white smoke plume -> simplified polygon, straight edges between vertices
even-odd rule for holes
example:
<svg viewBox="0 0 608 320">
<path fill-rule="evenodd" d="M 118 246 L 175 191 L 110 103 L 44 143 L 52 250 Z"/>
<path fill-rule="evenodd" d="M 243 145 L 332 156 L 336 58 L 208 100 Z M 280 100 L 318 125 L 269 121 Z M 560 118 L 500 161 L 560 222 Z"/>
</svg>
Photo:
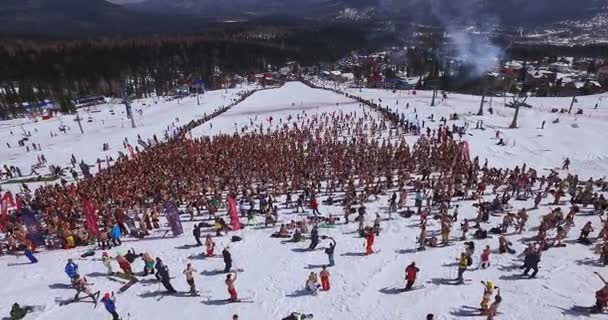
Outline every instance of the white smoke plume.
<svg viewBox="0 0 608 320">
<path fill-rule="evenodd" d="M 477 78 L 483 75 L 497 66 L 504 53 L 502 49 L 493 43 L 489 37 L 496 29 L 497 25 L 497 21 L 496 17 L 489 16 L 482 11 L 483 0 L 460 0 L 456 1 L 444 0 L 430 0 L 431 12 L 434 16 L 442 25 L 445 30 L 447 43 L 445 48 L 442 48 L 444 53 L 448 52 L 455 55 L 454 59 L 462 64 L 469 73 L 468 76 L 472 78 Z M 444 61 L 449 57 L 444 56 L 438 57 Z M 477 29 L 482 32 L 472 32 Z M 472 24 L 475 28 L 469 28 Z"/>
</svg>

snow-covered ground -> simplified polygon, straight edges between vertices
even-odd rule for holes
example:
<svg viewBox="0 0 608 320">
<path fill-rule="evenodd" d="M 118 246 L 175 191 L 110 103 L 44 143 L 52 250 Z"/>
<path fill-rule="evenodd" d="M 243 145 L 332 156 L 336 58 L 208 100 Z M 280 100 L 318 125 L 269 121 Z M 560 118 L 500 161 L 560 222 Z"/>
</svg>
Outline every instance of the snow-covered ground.
<svg viewBox="0 0 608 320">
<path fill-rule="evenodd" d="M 223 275 L 211 272 L 224 268 L 221 258 L 198 259 L 201 248 L 190 248 L 192 223 L 184 222 L 185 236 L 162 239 L 158 233 L 142 241 L 126 240 L 122 247 L 111 250 L 112 254 L 132 248 L 161 257 L 175 278 L 172 283 L 180 292 L 188 289 L 181 272 L 190 261 L 199 272 L 195 279 L 202 296 L 197 298 L 159 295 L 159 284 L 142 281 L 117 298 L 118 311 L 124 319 L 231 319 L 232 314 L 239 314 L 241 319 L 280 319 L 292 311 L 313 313 L 316 319 L 422 319 L 430 311 L 442 319 L 484 319 L 471 315 L 467 306 L 478 307 L 483 291 L 479 281 L 490 280 L 500 286 L 503 299 L 498 320 L 544 319 L 574 319 L 582 316 L 569 310 L 574 305 L 593 305 L 595 291 L 602 286 L 591 272 L 603 270 L 590 264 L 587 259 L 596 257 L 589 248 L 567 241 L 568 247 L 551 249 L 543 254 L 539 279 L 524 280 L 512 275 L 520 273 L 521 258 L 517 256 L 493 254 L 491 269 L 466 272 L 465 278 L 472 280 L 461 286 L 440 284 L 441 280 L 456 277 L 456 267 L 451 265 L 464 249 L 461 241 L 452 246 L 415 252 L 418 217 L 407 219 L 398 216 L 382 223 L 383 230 L 375 245 L 378 254 L 363 257 L 363 240 L 355 234 L 356 224 L 342 225 L 332 229 L 320 229 L 322 234 L 337 239 L 336 266 L 331 268 L 331 291 L 312 296 L 302 292 L 308 273 L 328 262 L 323 250 L 302 251 L 309 243 L 283 244 L 269 235 L 275 230 L 250 228 L 237 233 L 245 240 L 230 244 L 235 267 L 244 268 L 235 285 L 241 297 L 251 299 L 252 303 L 225 304 L 221 301 L 227 298 Z M 572 159 L 572 172 L 599 177 L 607 173 L 608 145 L 603 140 L 608 124 L 608 110 L 592 110 L 598 97 L 580 97 L 577 106 L 585 110 L 584 116 L 561 115 L 559 125 L 550 124 L 556 116 L 546 109 L 568 107 L 570 99 L 529 99 L 535 109 L 521 111 L 519 121 L 521 129 L 507 129 L 513 115 L 498 100 L 493 101 L 494 115 L 472 116 L 479 106 L 479 97 L 451 95 L 437 107 L 429 108 L 430 92 L 419 92 L 414 96 L 389 91 L 352 89 L 351 93 L 381 100 L 391 108 L 398 108 L 413 121 L 415 108 L 421 120 L 433 113 L 436 120 L 455 111 L 474 128 L 477 120 L 483 119 L 487 130 L 471 130 L 466 139 L 470 142 L 473 155 L 489 159 L 491 166 L 513 167 L 524 163 L 539 169 L 558 167 L 566 156 Z M 145 109 L 137 130 L 130 129 L 127 120 L 107 119 L 102 127 L 98 122 L 108 116 L 98 112 L 93 123 L 85 123 L 85 135 L 81 136 L 71 118 L 64 120 L 73 129 L 66 135 L 48 140 L 50 130 L 56 131 L 59 121 L 24 125 L 25 130 L 38 129 L 47 159 L 68 164 L 71 151 L 91 162 L 102 156 L 101 143 L 110 142 L 113 151 L 122 149 L 122 140 L 126 135 L 131 142 L 139 132 L 144 137 L 159 134 L 179 116 L 182 123 L 224 103 L 223 92 L 210 92 L 204 106 L 197 107 L 195 101 L 162 104 Z M 46 306 L 44 311 L 30 315 L 25 319 L 109 319 L 101 305 L 95 310 L 88 303 L 76 303 L 61 307 L 55 303 L 55 297 L 70 298 L 75 291 L 63 287 L 70 281 L 62 271 L 67 259 L 80 256 L 87 248 L 40 253 L 36 265 L 24 264 L 25 258 L 0 257 L 0 298 L 0 315 L 7 315 L 13 302 Z M 304 112 L 311 114 L 337 111 L 351 112 L 360 107 L 353 100 L 322 90 L 309 88 L 299 83 L 288 83 L 281 88 L 260 91 L 209 123 L 194 130 L 194 136 L 228 133 L 254 123 L 268 128 L 270 115 L 276 121 Z M 116 291 L 121 285 L 107 279 L 98 253 L 96 259 L 76 260 L 82 273 L 102 292 Z M 414 260 L 421 270 L 417 281 L 425 288 L 395 295 L 394 288 L 403 286 L 404 268 Z M 19 149 L 3 155 L 2 161 L 28 166 L 36 156 Z M 541 216 L 552 209 L 546 198 L 538 210 L 531 210 L 528 226 L 536 226 Z M 387 212 L 387 197 L 366 205 L 370 215 Z M 568 239 L 574 240 L 585 221 L 592 220 L 597 227 L 599 217 L 578 217 Z M 460 203 L 460 217 L 474 218 L 477 212 L 470 201 Z M 6 139 L 14 139 L 8 132 L 10 124 L 16 136 L 20 132 L 19 122 L 3 123 L 0 135 Z M 476 241 L 475 266 L 480 250 L 487 244 L 497 249 L 497 238 Z M 509 236 L 519 254 L 525 247 L 519 240 L 537 232 Z M 282 221 L 302 218 L 290 209 L 279 211 Z M 342 215 L 342 207 L 321 205 L 320 212 Z M 508 146 L 496 147 L 495 130 L 502 131 Z M 218 252 L 230 243 L 228 238 L 215 238 Z M 511 201 L 516 209 L 533 207 L 531 202 Z M 431 220 L 428 230 L 439 230 L 439 225 Z M 133 266 L 138 272 L 144 266 L 139 259 Z M 543 119 L 548 121 L 545 130 L 537 129 Z M 328 244 L 324 239 L 318 247 L 323 248 Z M 455 226 L 451 236 L 459 234 Z"/>
</svg>

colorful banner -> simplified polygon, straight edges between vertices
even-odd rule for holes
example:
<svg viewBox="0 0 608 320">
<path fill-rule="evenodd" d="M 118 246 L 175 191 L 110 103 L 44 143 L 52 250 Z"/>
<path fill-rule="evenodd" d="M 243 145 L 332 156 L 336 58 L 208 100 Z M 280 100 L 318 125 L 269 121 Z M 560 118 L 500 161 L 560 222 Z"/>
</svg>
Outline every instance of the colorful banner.
<svg viewBox="0 0 608 320">
<path fill-rule="evenodd" d="M 136 158 L 136 154 L 133 147 L 129 144 L 127 144 L 127 147 L 133 159 Z"/>
<path fill-rule="evenodd" d="M 98 217 L 91 203 L 88 199 L 83 199 L 83 202 L 86 219 L 87 227 L 90 233 L 96 237 L 99 237 L 100 235 L 98 220 Z"/>
<path fill-rule="evenodd" d="M 471 162 L 470 155 L 470 149 L 468 141 L 464 141 L 462 147 L 462 153 L 465 160 L 469 163 Z"/>
<path fill-rule="evenodd" d="M 177 206 L 172 202 L 168 202 L 166 203 L 165 203 L 164 207 L 166 214 L 167 219 L 171 227 L 174 236 L 177 236 L 183 234 L 183 229 L 178 210 Z"/>
<path fill-rule="evenodd" d="M 231 226 L 232 230 L 240 230 L 241 228 L 236 202 L 234 198 L 230 197 L 228 197 L 228 210 L 231 221 Z"/>
<path fill-rule="evenodd" d="M 37 217 L 37 213 L 26 208 L 21 211 L 22 215 L 23 222 L 27 230 L 27 238 L 37 246 L 44 246 L 44 236 L 42 231 L 42 227 Z"/>
<path fill-rule="evenodd" d="M 2 198 L 1 200 L 0 221 L 0 231 L 5 232 L 8 222 L 8 210 L 9 206 L 16 206 L 16 205 L 14 201 L 10 192 L 6 192 Z"/>
</svg>

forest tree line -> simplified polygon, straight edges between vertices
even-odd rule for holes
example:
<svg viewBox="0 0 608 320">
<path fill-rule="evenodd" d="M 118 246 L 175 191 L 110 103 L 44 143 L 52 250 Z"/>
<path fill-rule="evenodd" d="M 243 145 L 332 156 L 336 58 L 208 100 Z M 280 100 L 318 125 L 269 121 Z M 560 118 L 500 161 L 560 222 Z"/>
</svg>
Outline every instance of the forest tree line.
<svg viewBox="0 0 608 320">
<path fill-rule="evenodd" d="M 355 48 L 374 45 L 365 37 L 365 33 L 352 26 L 333 26 L 324 28 L 292 32 L 272 41 L 257 41 L 216 34 L 149 36 L 125 39 L 101 38 L 86 40 L 67 40 L 29 41 L 16 39 L 1 42 L 0 51 L 0 118 L 8 118 L 20 115 L 23 111 L 19 104 L 36 102 L 51 99 L 68 111 L 74 107 L 68 102 L 78 97 L 93 95 L 118 96 L 122 95 L 122 83 L 127 79 L 129 93 L 138 98 L 146 97 L 153 93 L 166 96 L 176 87 L 193 80 L 203 79 L 210 89 L 217 88 L 221 80 L 218 76 L 218 69 L 223 75 L 233 73 L 245 74 L 265 71 L 267 65 L 280 66 L 289 60 L 295 60 L 303 64 L 312 64 L 322 61 L 335 61 Z"/>
</svg>

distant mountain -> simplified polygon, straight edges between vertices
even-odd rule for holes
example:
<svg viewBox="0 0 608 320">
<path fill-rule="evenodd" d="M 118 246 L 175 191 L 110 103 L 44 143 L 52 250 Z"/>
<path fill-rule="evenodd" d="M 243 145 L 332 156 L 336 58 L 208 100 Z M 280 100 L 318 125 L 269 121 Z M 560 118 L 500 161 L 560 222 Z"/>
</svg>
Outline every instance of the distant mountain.
<svg viewBox="0 0 608 320">
<path fill-rule="evenodd" d="M 51 33 L 85 35 L 104 33 L 136 33 L 199 30 L 207 23 L 229 20 L 244 21 L 261 21 L 269 17 L 273 20 L 288 19 L 329 23 L 343 20 L 356 21 L 387 22 L 402 25 L 410 23 L 440 26 L 449 26 L 455 24 L 469 26 L 483 26 L 489 23 L 510 27 L 543 28 L 568 21 L 568 26 L 582 26 L 587 21 L 605 21 L 601 19 L 594 19 L 599 13 L 608 12 L 608 0 L 323 0 L 146 0 L 134 3 L 120 1 L 123 5 L 114 4 L 104 0 L 0 0 L 0 33 L 41 34 Z"/>
<path fill-rule="evenodd" d="M 168 18 L 164 16 L 137 13 L 129 10 L 124 7 L 102 0 L 1 0 L 0 5 L 0 33 L 7 34 L 70 34 L 85 35 L 105 33 L 132 33 L 162 31 L 168 29 L 176 29 L 191 21 L 185 19 Z"/>
<path fill-rule="evenodd" d="M 443 24 L 451 20 L 455 22 L 484 22 L 492 20 L 508 26 L 529 26 L 544 25 L 566 20 L 591 18 L 598 10 L 607 8 L 608 0 L 443 0 L 220 0 L 146 0 L 139 3 L 132 3 L 124 6 L 139 12 L 170 12 L 194 15 L 201 17 L 244 17 L 283 14 L 323 20 L 329 18 L 347 18 L 362 11 L 371 18 L 384 19 L 406 19 L 416 22 L 428 24 Z"/>
<path fill-rule="evenodd" d="M 125 6 L 135 11 L 144 12 L 173 12 L 183 14 L 187 14 L 210 18 L 247 17 L 256 17 L 268 15 L 275 15 L 282 14 L 297 17 L 303 17 L 313 19 L 325 19 L 329 17 L 338 17 L 346 8 L 361 9 L 372 9 L 376 8 L 381 0 L 267 0 L 263 1 L 259 0 L 147 0 L 143 2 L 127 4 Z"/>
</svg>

